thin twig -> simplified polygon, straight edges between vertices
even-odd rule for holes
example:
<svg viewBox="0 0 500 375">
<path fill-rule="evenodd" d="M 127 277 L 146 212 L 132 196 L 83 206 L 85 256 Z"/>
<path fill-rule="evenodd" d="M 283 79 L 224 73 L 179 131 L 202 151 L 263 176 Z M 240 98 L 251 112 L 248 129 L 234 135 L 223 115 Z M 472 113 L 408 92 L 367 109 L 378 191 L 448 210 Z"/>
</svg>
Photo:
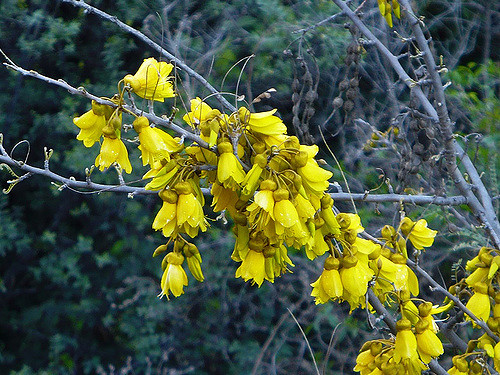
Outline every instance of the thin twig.
<svg viewBox="0 0 500 375">
<path fill-rule="evenodd" d="M 295 317 L 291 310 L 287 308 L 288 311 L 294 320 L 302 334 L 304 338 L 309 351 L 313 361 L 313 363 L 315 367 L 316 373 L 319 375 L 321 375 L 314 356 L 314 352 L 313 352 L 306 335 L 302 328 L 300 324 Z"/>
<path fill-rule="evenodd" d="M 328 22 L 332 21 L 336 18 L 343 15 L 344 14 L 343 12 L 339 12 L 324 19 L 320 21 L 313 25 L 308 26 L 308 27 L 293 31 L 292 34 L 296 34 L 300 33 L 304 34 L 311 30 L 321 26 Z"/>
</svg>

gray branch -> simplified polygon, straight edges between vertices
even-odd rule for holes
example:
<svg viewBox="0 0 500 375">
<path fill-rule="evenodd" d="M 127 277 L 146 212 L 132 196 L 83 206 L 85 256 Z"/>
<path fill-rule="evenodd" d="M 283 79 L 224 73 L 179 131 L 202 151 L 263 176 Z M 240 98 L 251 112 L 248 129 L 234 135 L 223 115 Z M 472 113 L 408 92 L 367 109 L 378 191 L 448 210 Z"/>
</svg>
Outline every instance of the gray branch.
<svg viewBox="0 0 500 375">
<path fill-rule="evenodd" d="M 489 195 L 472 162 L 453 138 L 452 125 L 448 115 L 442 82 L 430 48 L 419 24 L 419 20 L 415 17 L 407 0 L 402 0 L 401 3 L 413 18 L 411 24 L 418 46 L 423 52 L 423 57 L 427 65 L 427 70 L 431 73 L 436 99 L 436 109 L 422 90 L 420 86 L 414 84 L 414 82 L 404 69 L 397 58 L 387 48 L 368 28 L 363 22 L 348 6 L 343 0 L 333 0 L 336 5 L 340 7 L 343 13 L 347 15 L 361 32 L 381 53 L 389 62 L 400 78 L 413 92 L 426 112 L 435 123 L 439 125 L 445 140 L 445 154 L 448 170 L 455 184 L 463 196 L 467 198 L 467 204 L 473 213 L 486 228 L 496 247 L 500 249 L 500 224 L 497 218 Z M 472 181 L 479 192 L 483 205 L 478 199 L 473 192 L 470 185 L 466 182 L 456 163 L 457 154 L 462 157 L 462 162 Z"/>
</svg>

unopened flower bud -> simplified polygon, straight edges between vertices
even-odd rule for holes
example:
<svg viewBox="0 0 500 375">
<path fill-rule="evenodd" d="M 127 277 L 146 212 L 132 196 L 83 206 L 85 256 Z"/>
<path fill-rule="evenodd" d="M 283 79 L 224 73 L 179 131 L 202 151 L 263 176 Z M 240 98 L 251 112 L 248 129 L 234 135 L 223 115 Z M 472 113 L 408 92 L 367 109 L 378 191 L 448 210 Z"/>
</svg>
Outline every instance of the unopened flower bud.
<svg viewBox="0 0 500 375">
<path fill-rule="evenodd" d="M 176 203 L 178 198 L 178 196 L 176 192 L 172 190 L 168 189 L 163 189 L 165 190 L 161 190 L 158 194 L 161 199 L 165 202 L 172 204 Z"/>
<path fill-rule="evenodd" d="M 268 179 L 263 181 L 262 181 L 260 185 L 260 190 L 268 190 L 273 191 L 277 189 L 277 185 L 275 181 Z"/>
<path fill-rule="evenodd" d="M 342 266 L 345 268 L 350 268 L 354 267 L 358 263 L 358 259 L 354 256 L 345 256 L 342 260 Z"/>
<path fill-rule="evenodd" d="M 326 194 L 325 193 L 321 199 L 321 208 L 323 209 L 327 209 L 332 207 L 333 205 L 333 200 L 330 195 Z"/>
<path fill-rule="evenodd" d="M 373 342 L 370 347 L 370 351 L 371 355 L 375 357 L 379 354 L 381 353 L 383 347 L 381 342 Z"/>
<path fill-rule="evenodd" d="M 174 188 L 176 192 L 180 195 L 181 194 L 187 195 L 193 193 L 193 191 L 192 187 L 190 183 L 185 181 L 183 181 L 177 183 Z"/>
<path fill-rule="evenodd" d="M 252 145 L 252 146 L 256 154 L 261 154 L 265 152 L 266 151 L 266 147 L 265 143 L 261 142 L 257 142 Z"/>
<path fill-rule="evenodd" d="M 92 110 L 95 115 L 100 116 L 104 116 L 105 114 L 105 107 L 107 107 L 106 105 L 100 104 L 93 100 L 92 101 Z"/>
<path fill-rule="evenodd" d="M 234 215 L 234 221 L 236 224 L 244 226 L 247 225 L 247 218 L 245 214 L 239 211 L 236 211 Z"/>
<path fill-rule="evenodd" d="M 142 116 L 140 116 L 135 119 L 133 123 L 134 130 L 138 133 L 139 133 L 143 130 L 141 129 L 149 126 L 149 121 L 146 117 Z"/>
</svg>

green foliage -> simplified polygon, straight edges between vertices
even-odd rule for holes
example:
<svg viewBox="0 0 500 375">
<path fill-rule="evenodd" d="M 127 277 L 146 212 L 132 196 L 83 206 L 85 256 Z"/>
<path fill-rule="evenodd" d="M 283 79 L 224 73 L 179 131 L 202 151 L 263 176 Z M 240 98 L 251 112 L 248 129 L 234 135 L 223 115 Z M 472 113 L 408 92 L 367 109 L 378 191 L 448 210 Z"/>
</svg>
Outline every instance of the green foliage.
<svg viewBox="0 0 500 375">
<path fill-rule="evenodd" d="M 494 137 L 490 142 L 499 142 L 498 134 L 500 127 L 500 99 L 498 95 L 498 91 L 500 86 L 500 65 L 490 60 L 487 65 L 481 65 L 474 62 L 470 62 L 465 66 L 459 66 L 448 74 L 453 86 L 448 90 L 448 94 L 459 101 L 463 108 L 468 112 L 468 116 L 475 130 L 485 133 Z"/>
<path fill-rule="evenodd" d="M 33 177 L 14 188 L 10 195 L 0 195 L 0 369 L 18 375 L 110 372 L 110 365 L 120 368 L 132 368 L 135 373 L 191 370 L 195 374 L 249 373 L 273 329 L 278 331 L 263 358 L 266 364 L 275 362 L 278 373 L 309 373 L 312 368 L 302 337 L 291 317 L 280 328 L 275 328 L 289 306 L 307 333 L 320 362 L 325 358 L 332 329 L 342 321 L 334 339 L 344 350 L 341 358 L 330 357 L 329 363 L 351 372 L 358 344 L 366 332 L 353 320 L 332 306 L 314 307 L 308 280 L 321 271 L 297 256 L 292 259 L 303 271 L 285 275 L 273 285 L 265 284 L 259 290 L 233 278 L 236 265 L 227 261 L 233 241 L 227 227 L 213 221 L 212 230 L 202 236 L 197 246 L 203 251 L 206 281 L 202 284 L 191 282 L 185 296 L 171 301 L 159 300 L 160 261 L 150 257 L 162 237 L 151 230 L 151 222 L 160 205 L 157 197 L 128 197 L 108 194 L 79 194 L 67 190 L 59 191 L 40 177 Z M 321 108 L 332 95 L 332 79 L 339 76 L 348 38 L 343 29 L 326 24 L 302 36 L 291 32 L 315 23 L 338 11 L 330 1 L 178 1 L 178 5 L 162 13 L 161 1 L 121 0 L 91 2 L 133 26 L 142 29 L 157 41 L 173 48 L 165 29 L 180 32 L 173 37 L 179 47 L 178 54 L 218 87 L 234 62 L 255 53 L 243 77 L 252 87 L 239 86 L 247 100 L 274 86 L 278 91 L 269 102 L 280 107 L 281 115 L 290 124 L 290 87 L 296 61 L 285 57 L 283 51 L 290 48 L 298 56 L 311 55 L 322 72 L 318 103 Z M 0 46 L 17 64 L 86 88 L 99 96 L 115 91 L 115 83 L 128 72 L 134 72 L 144 57 L 155 54 L 143 44 L 110 24 L 65 4 L 40 0 L 3 0 L 0 4 Z M 89 109 L 89 102 L 36 80 L 23 78 L 5 70 L 0 70 L 0 130 L 5 136 L 5 146 L 10 150 L 19 140 L 28 139 L 31 145 L 30 164 L 42 165 L 44 145 L 55 149 L 50 168 L 63 175 L 84 178 L 83 170 L 93 164 L 99 146 L 84 150 L 75 139 L 77 132 L 71 119 Z M 492 63 L 486 67 L 471 65 L 450 73 L 455 86 L 447 92 L 468 109 L 471 126 L 487 133 L 488 152 L 481 156 L 486 161 L 498 144 L 499 98 L 487 82 L 498 79 L 498 64 Z M 359 186 L 372 188 L 380 184 L 376 173 L 363 164 L 348 177 L 359 181 Z M 233 93 L 242 64 L 227 75 L 224 89 Z M 91 178 L 99 182 L 117 182 L 113 169 L 104 174 L 94 173 Z M 371 207 L 362 212 L 367 221 L 377 222 L 376 210 Z M 198 93 L 197 83 L 185 84 L 181 73 L 180 84 Z M 13 155 L 24 160 L 26 147 L 20 146 Z M 139 160 L 132 178 L 141 179 Z M 2 184 L 9 175 L 0 171 Z M 263 365 L 261 373 L 273 370 Z M 327 117 L 326 109 L 319 116 Z"/>
</svg>

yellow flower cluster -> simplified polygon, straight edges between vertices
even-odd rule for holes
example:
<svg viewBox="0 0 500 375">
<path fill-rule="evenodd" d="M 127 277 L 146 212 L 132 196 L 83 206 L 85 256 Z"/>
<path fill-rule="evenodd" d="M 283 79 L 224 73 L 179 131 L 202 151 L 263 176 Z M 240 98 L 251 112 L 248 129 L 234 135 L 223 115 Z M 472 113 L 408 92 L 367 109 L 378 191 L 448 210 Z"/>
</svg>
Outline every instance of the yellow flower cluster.
<svg viewBox="0 0 500 375">
<path fill-rule="evenodd" d="M 499 322 L 500 324 L 500 298 L 498 278 L 500 275 L 499 269 L 500 263 L 500 257 L 494 249 L 484 247 L 479 250 L 478 255 L 466 263 L 466 271 L 470 272 L 470 275 L 456 285 L 458 286 L 467 287 L 473 292 L 466 305 L 469 310 L 473 314 L 479 319 L 491 325 L 494 332 L 500 333 Z M 456 294 L 456 286 L 449 288 Z M 473 326 L 478 327 L 476 323 L 473 321 Z M 467 314 L 466 319 L 472 320 Z"/>
<path fill-rule="evenodd" d="M 465 318 L 472 322 L 473 328 L 481 328 L 468 313 L 468 311 L 481 321 L 485 322 L 490 330 L 496 335 L 500 336 L 500 293 L 499 276 L 500 257 L 497 250 L 490 248 L 482 247 L 476 256 L 467 262 L 466 269 L 469 275 L 449 288 L 450 292 L 460 297 L 470 296 L 466 305 Z M 466 354 L 453 357 L 453 367 L 449 370 L 449 374 L 484 374 L 485 358 L 492 358 L 495 370 L 500 371 L 500 344 L 484 332 L 480 337 L 469 341 Z"/>
<path fill-rule="evenodd" d="M 194 144 L 186 149 L 187 154 L 198 163 L 210 164 L 214 166 L 213 170 L 204 171 L 200 176 L 210 183 L 213 197 L 212 206 L 216 212 L 225 210 L 235 222 L 234 230 L 236 238 L 232 259 L 241 263 L 235 275 L 260 286 L 265 279 L 271 282 L 293 265 L 287 254 L 287 245 L 299 248 L 305 246 L 311 258 L 323 254 L 329 248 L 320 246 L 325 243 L 323 237 L 337 233 L 339 228 L 332 210 L 332 200 L 325 192 L 332 173 L 321 168 L 314 159 L 319 147 L 301 145 L 296 137 L 286 135 L 286 126 L 275 114 L 276 110 L 252 114 L 245 106 L 228 116 L 197 98 L 191 101 L 190 111 L 184 116 L 184 120 L 200 133 L 200 137 L 211 146 L 217 146 L 217 152 L 201 148 Z M 327 224 L 323 216 L 327 217 Z"/>
<path fill-rule="evenodd" d="M 413 322 L 408 319 L 403 312 L 403 318 L 396 323 L 397 335 L 390 339 L 369 341 L 363 345 L 357 358 L 354 370 L 359 372 L 363 375 L 388 374 L 418 374 L 427 369 L 427 365 L 432 359 L 441 355 L 444 351 L 442 343 L 436 334 L 437 330 L 436 325 L 432 316 L 435 311 L 430 302 L 423 302 L 416 308 L 414 304 L 415 311 L 411 315 Z"/>
<path fill-rule="evenodd" d="M 209 227 L 204 213 L 205 199 L 201 187 L 211 189 L 213 211 L 232 219 L 235 242 L 231 258 L 239 264 L 234 275 L 260 287 L 265 280 L 271 282 L 294 266 L 288 254 L 288 248 L 302 249 L 310 260 L 323 256 L 323 272 L 311 285 L 316 304 L 323 304 L 330 301 L 347 302 L 352 310 L 360 307 L 372 310 L 367 298 L 369 288 L 378 299 L 390 309 L 397 309 L 401 319 L 396 324 L 395 336 L 366 343 L 361 349 L 355 369 L 362 374 L 418 374 L 427 369 L 430 361 L 444 353 L 433 316 L 452 306 L 452 302 L 440 308 L 415 297 L 419 296 L 419 285 L 417 277 L 407 264 L 409 249 L 419 252 L 433 245 L 437 231 L 430 229 L 424 219 L 414 221 L 405 216 L 396 227 L 387 225 L 382 228 L 378 239 L 366 236 L 359 215 L 337 212 L 327 191 L 332 172 L 322 168 L 315 159 L 319 147 L 300 144 L 297 137 L 287 135 L 285 126 L 274 110 L 254 113 L 244 106 L 229 114 L 212 108 L 200 98 L 192 99 L 183 120 L 203 142 L 194 142 L 185 146 L 183 138 L 175 137 L 151 124 L 147 117 L 131 113 L 125 104 L 124 93 L 132 93 L 151 102 L 175 96 L 172 64 L 149 58 L 144 61 L 135 75 L 127 74 L 119 84 L 120 93 L 107 100 L 109 105 L 93 102 L 90 110 L 72 121 L 81 130 L 77 136 L 88 148 L 99 142 L 101 149 L 95 160 L 95 166 L 102 170 L 115 164 L 129 174 L 132 168 L 121 133 L 133 128 L 143 164 L 150 169 L 142 178 L 147 181 L 146 189 L 157 191 L 162 204 L 153 221 L 152 228 L 162 233 L 167 242 L 156 249 L 153 256 L 164 254 L 160 296 L 181 296 L 188 281 L 185 265 L 196 280 L 203 282 L 202 259 L 199 249 L 190 240 Z M 452 287 L 471 296 L 466 307 L 495 333 L 500 335 L 500 294 L 499 275 L 500 257 L 493 249 L 482 248 L 477 256 L 467 263 L 468 277 Z M 485 334 L 469 343 L 469 353 L 454 357 L 450 374 L 476 373 L 481 361 L 475 359 L 481 355 L 493 358 L 496 370 L 500 367 L 500 346 Z M 379 0 L 379 8 L 387 21 L 392 27 L 392 11 L 400 18 L 398 1 Z M 134 116 L 133 126 L 123 126 L 122 119 L 123 113 Z"/>
<path fill-rule="evenodd" d="M 429 229 L 425 220 L 421 219 L 418 226 L 408 218 L 403 219 L 400 226 L 401 231 L 397 231 L 394 227 L 386 225 L 382 230 L 382 238 L 380 242 L 383 246 L 370 240 L 363 239 L 357 235 L 365 229 L 361 226 L 360 217 L 354 214 L 340 213 L 335 217 L 341 229 L 332 236 L 319 239 L 327 242 L 326 246 L 321 246 L 323 253 L 328 249 L 332 249 L 331 255 L 325 261 L 323 273 L 312 285 L 313 289 L 312 293 L 317 303 L 325 303 L 330 300 L 348 301 L 352 310 L 359 306 L 365 307 L 365 295 L 367 291 L 369 281 L 374 279 L 372 289 L 382 302 L 386 301 L 392 293 L 401 292 L 417 296 L 419 292 L 418 280 L 414 273 L 406 264 L 407 257 L 407 249 L 405 235 L 416 248 L 432 245 L 436 231 Z M 331 242 L 333 238 L 337 247 Z"/>
<path fill-rule="evenodd" d="M 77 139 L 82 141 L 86 147 L 91 147 L 102 138 L 100 154 L 95 158 L 95 164 L 101 171 L 115 163 L 127 173 L 131 173 L 132 167 L 129 160 L 127 148 L 121 139 L 122 127 L 122 98 L 119 94 L 108 100 L 116 106 L 115 107 L 99 104 L 92 100 L 92 109 L 79 117 L 74 118 L 73 122 L 80 130 Z M 154 58 L 144 59 L 144 61 L 135 75 L 127 75 L 123 80 L 127 89 L 146 99 L 161 101 L 166 98 L 175 96 L 170 75 L 173 65 L 163 62 L 157 62 Z M 160 160 L 167 156 L 169 152 L 179 151 L 182 146 L 166 133 L 159 129 L 150 127 L 148 120 L 144 117 L 134 123 L 134 128 L 138 132 L 143 161 L 145 164 Z"/>
</svg>

